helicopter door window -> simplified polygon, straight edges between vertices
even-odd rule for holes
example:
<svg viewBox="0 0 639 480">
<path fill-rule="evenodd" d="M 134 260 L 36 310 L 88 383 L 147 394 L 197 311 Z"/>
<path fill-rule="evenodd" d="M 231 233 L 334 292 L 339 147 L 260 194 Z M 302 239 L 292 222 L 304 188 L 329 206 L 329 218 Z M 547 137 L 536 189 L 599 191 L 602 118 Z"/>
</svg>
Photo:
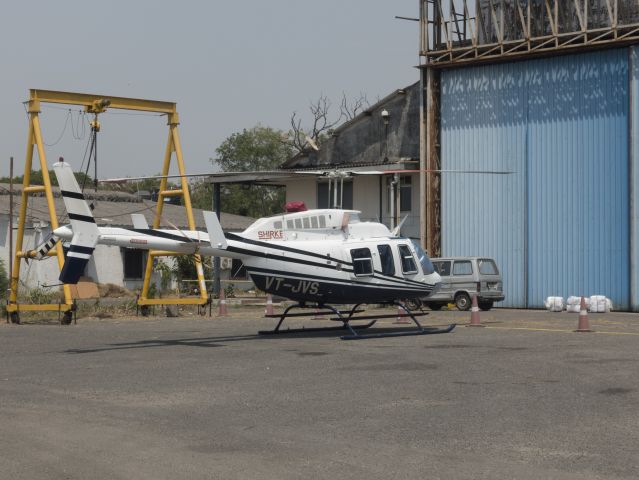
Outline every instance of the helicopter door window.
<svg viewBox="0 0 639 480">
<path fill-rule="evenodd" d="M 402 267 L 402 272 L 405 274 L 413 274 L 417 273 L 417 266 L 414 258 L 408 246 L 406 245 L 399 245 L 398 247 L 400 255 Z"/>
<path fill-rule="evenodd" d="M 353 263 L 353 271 L 356 276 L 372 276 L 373 274 L 372 256 L 369 248 L 360 248 L 351 250 L 351 255 Z"/>
<path fill-rule="evenodd" d="M 383 275 L 394 275 L 395 273 L 394 259 L 390 245 L 385 244 L 377 246 L 382 270 Z"/>
</svg>

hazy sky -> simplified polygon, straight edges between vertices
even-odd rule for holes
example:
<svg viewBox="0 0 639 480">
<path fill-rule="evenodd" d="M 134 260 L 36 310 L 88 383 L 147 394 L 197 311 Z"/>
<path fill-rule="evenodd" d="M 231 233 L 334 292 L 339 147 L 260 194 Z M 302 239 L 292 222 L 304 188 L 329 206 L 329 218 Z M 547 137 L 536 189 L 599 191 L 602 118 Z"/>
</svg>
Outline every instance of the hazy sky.
<svg viewBox="0 0 639 480">
<path fill-rule="evenodd" d="M 418 0 L 260 0 L 191 1 L 105 0 L 5 2 L 0 20 L 0 47 L 2 80 L 0 94 L 0 174 L 8 174 L 8 158 L 13 155 L 18 173 L 24 168 L 28 124 L 24 106 L 30 88 L 71 91 L 162 100 L 176 101 L 181 122 L 179 127 L 187 170 L 192 173 L 210 171 L 215 148 L 231 133 L 260 124 L 287 130 L 292 111 L 307 115 L 309 102 L 323 93 L 333 100 L 336 111 L 343 91 L 350 98 L 365 92 L 371 102 L 418 79 L 418 23 L 393 19 L 395 15 L 418 16 Z M 152 174 L 160 172 L 167 134 L 166 120 L 162 117 L 118 114 L 101 114 L 102 130 L 99 135 L 99 177 Z M 72 119 L 62 135 L 68 111 L 59 107 L 42 109 L 41 119 L 45 143 L 54 144 L 45 148 L 49 165 L 61 155 L 79 169 L 87 143 L 89 128 L 78 128 L 78 107 L 72 107 Z"/>
</svg>

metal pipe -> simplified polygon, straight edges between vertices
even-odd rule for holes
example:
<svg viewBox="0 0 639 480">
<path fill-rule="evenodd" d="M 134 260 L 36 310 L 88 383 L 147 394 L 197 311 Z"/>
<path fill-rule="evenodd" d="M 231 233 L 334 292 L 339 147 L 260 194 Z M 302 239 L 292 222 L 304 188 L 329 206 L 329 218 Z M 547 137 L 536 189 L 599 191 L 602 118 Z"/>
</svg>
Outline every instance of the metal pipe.
<svg viewBox="0 0 639 480">
<path fill-rule="evenodd" d="M 396 203 L 395 210 L 395 216 L 396 214 L 395 223 L 397 225 L 399 225 L 401 213 L 401 178 L 399 174 L 395 174 Z"/>
<path fill-rule="evenodd" d="M 13 277 L 13 208 L 13 186 L 14 166 L 13 157 L 10 157 L 9 194 L 10 192 L 9 215 L 9 252 L 8 257 L 9 279 Z M 11 289 L 11 284 L 9 281 L 7 296 L 7 301 L 9 300 Z M 6 315 L 7 323 L 9 322 L 9 314 Z"/>
<path fill-rule="evenodd" d="M 13 188 L 14 166 L 14 161 L 13 157 L 10 157 L 10 166 L 9 191 L 10 195 L 9 212 L 9 260 L 8 264 L 9 270 L 9 278 L 11 278 L 13 269 L 12 263 L 13 253 Z"/>
<path fill-rule="evenodd" d="M 394 179 L 389 183 L 390 195 L 389 208 L 391 216 L 390 225 L 390 230 L 394 229 L 395 225 L 395 184 L 396 180 Z M 395 177 L 398 174 L 394 174 Z"/>
<path fill-rule="evenodd" d="M 213 293 L 219 296 L 221 288 L 221 264 L 220 257 L 216 256 L 213 259 Z M 219 183 L 213 183 L 213 208 L 219 221 L 221 218 L 221 189 Z"/>
</svg>

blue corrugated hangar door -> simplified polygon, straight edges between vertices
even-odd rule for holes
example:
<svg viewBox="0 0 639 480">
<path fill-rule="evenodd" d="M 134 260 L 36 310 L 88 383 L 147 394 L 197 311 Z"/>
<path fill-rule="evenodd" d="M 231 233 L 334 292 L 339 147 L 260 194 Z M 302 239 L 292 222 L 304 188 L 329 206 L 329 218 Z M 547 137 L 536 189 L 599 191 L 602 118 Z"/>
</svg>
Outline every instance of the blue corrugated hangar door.
<svg viewBox="0 0 639 480">
<path fill-rule="evenodd" d="M 621 49 L 529 61 L 452 70 L 442 72 L 442 168 L 447 169 L 466 169 L 511 171 L 509 175 L 443 174 L 442 179 L 442 249 L 444 255 L 490 255 L 496 258 L 503 272 L 507 307 L 541 307 L 547 295 L 608 295 L 620 307 L 627 308 L 629 300 L 628 91 L 628 51 Z"/>
</svg>

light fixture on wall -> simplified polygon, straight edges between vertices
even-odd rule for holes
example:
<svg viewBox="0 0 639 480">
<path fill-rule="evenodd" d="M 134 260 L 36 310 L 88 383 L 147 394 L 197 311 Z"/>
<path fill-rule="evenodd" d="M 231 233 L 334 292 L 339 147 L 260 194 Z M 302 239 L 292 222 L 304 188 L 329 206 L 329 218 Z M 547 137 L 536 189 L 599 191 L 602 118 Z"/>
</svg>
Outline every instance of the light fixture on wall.
<svg viewBox="0 0 639 480">
<path fill-rule="evenodd" d="M 388 163 L 389 159 L 388 158 L 388 130 L 390 117 L 390 113 L 384 108 L 381 113 L 381 117 L 384 125 L 384 139 L 383 152 L 384 150 L 383 161 L 384 163 Z"/>
<path fill-rule="evenodd" d="M 385 125 L 388 125 L 389 123 L 390 116 L 389 112 L 385 109 L 383 111 L 382 109 L 381 116 L 383 121 Z"/>
</svg>

